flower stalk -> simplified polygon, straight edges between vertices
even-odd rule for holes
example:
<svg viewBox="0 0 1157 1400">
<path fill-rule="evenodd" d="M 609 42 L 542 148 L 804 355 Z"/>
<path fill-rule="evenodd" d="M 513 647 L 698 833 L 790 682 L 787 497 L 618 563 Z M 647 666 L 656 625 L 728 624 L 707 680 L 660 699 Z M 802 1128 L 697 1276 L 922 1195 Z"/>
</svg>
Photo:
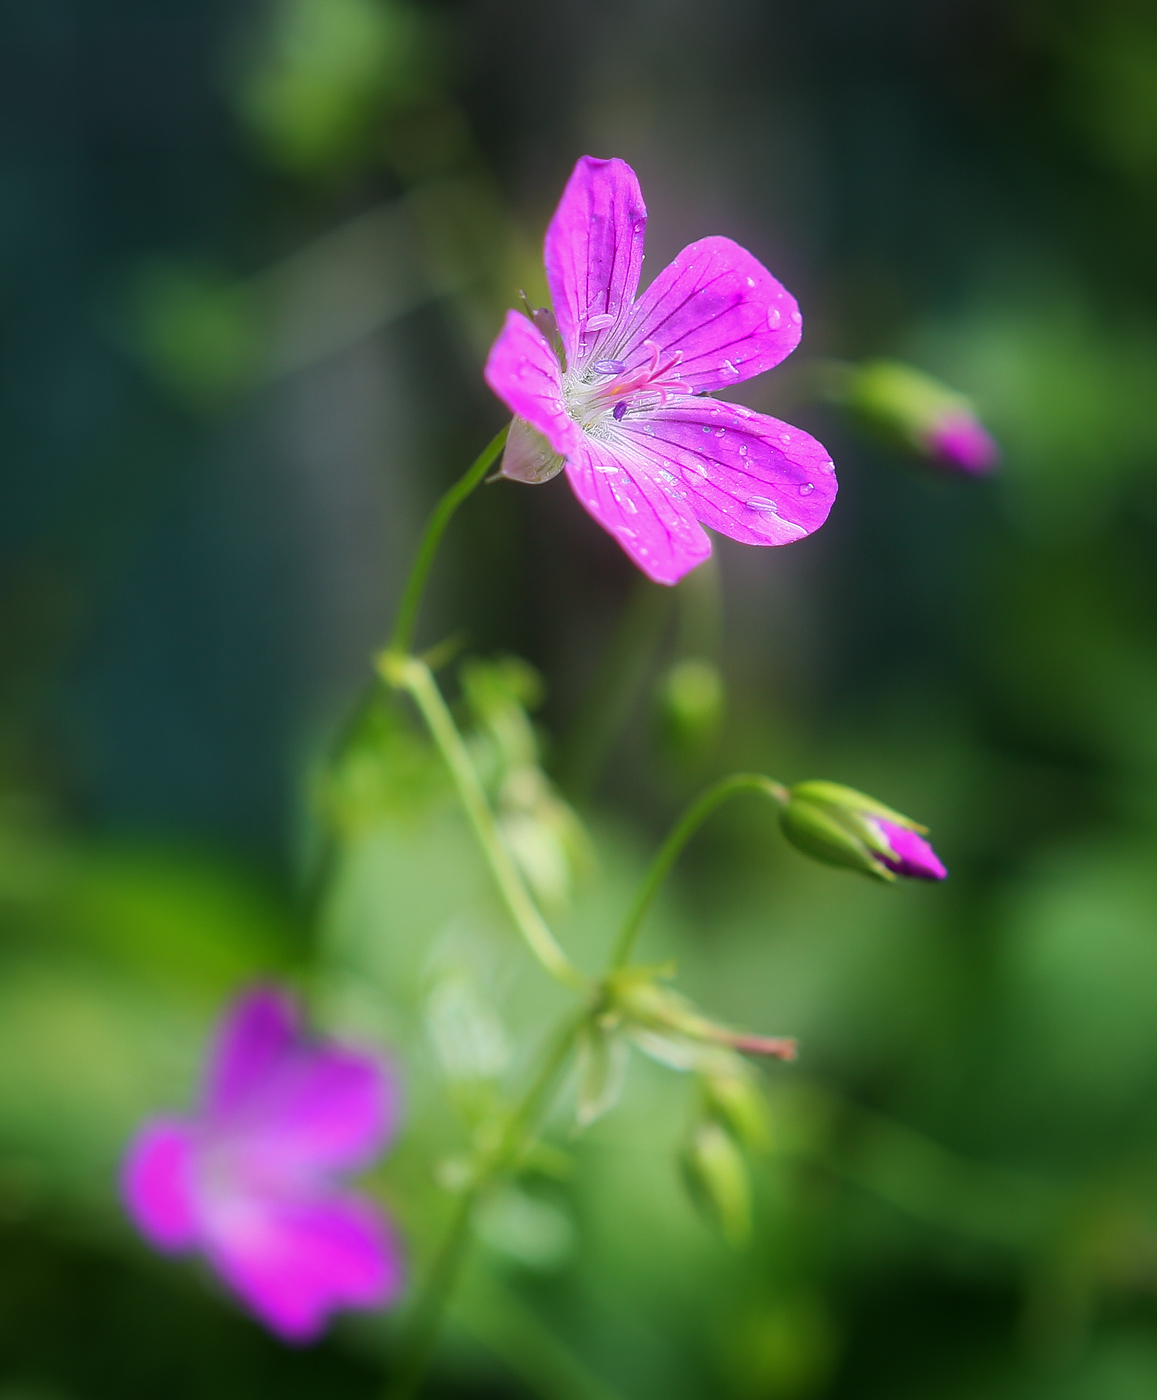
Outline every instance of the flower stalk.
<svg viewBox="0 0 1157 1400">
<path fill-rule="evenodd" d="M 623 968 L 629 960 L 639 933 L 654 900 L 671 869 L 688 842 L 707 818 L 720 806 L 732 797 L 745 792 L 755 792 L 768 798 L 782 808 L 789 800 L 788 788 L 770 778 L 760 774 L 740 773 L 723 778 L 706 790 L 687 810 L 677 823 L 656 855 L 623 924 L 614 948 L 611 963 L 613 969 Z"/>
<path fill-rule="evenodd" d="M 484 790 L 465 743 L 429 667 L 418 658 L 401 656 L 391 651 L 379 657 L 379 669 L 387 683 L 412 695 L 452 776 L 458 795 L 510 914 L 532 953 L 552 977 L 575 990 L 586 991 L 590 985 L 586 976 L 572 963 L 555 939 L 531 897 L 500 834 Z"/>
<path fill-rule="evenodd" d="M 448 489 L 438 502 L 430 517 L 403 592 L 388 650 L 391 655 L 404 656 L 411 650 L 418 612 L 429 573 L 445 530 L 458 507 L 486 477 L 487 473 L 504 448 L 510 424 L 502 428 L 481 452 L 461 479 Z"/>
</svg>

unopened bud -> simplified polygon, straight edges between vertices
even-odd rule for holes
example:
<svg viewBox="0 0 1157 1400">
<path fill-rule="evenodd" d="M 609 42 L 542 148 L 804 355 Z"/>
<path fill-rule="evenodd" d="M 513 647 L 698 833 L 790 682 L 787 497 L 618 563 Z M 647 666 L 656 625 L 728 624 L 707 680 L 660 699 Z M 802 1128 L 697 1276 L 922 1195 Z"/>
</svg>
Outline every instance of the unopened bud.
<svg viewBox="0 0 1157 1400">
<path fill-rule="evenodd" d="M 765 1149 L 770 1141 L 770 1117 L 766 1100 L 752 1076 L 745 1072 L 744 1063 L 740 1060 L 733 1073 L 722 1070 L 702 1074 L 700 1082 L 706 1104 L 711 1113 L 725 1123 L 731 1132 L 750 1149 Z"/>
<path fill-rule="evenodd" d="M 751 1226 L 751 1191 L 746 1164 L 739 1148 L 731 1135 L 721 1123 L 713 1119 L 707 1119 L 697 1125 L 683 1158 L 684 1173 L 692 1195 L 716 1222 L 729 1242 L 738 1245 L 748 1238 Z"/>
<path fill-rule="evenodd" d="M 718 732 L 725 708 L 725 691 L 722 677 L 717 666 L 703 659 L 685 659 L 673 665 L 660 682 L 657 697 L 660 723 L 665 744 L 676 754 L 694 756 L 707 748 Z"/>
<path fill-rule="evenodd" d="M 970 401 L 929 375 L 898 361 L 876 360 L 854 367 L 840 386 L 839 398 L 871 428 L 937 464 L 978 476 L 992 470 L 1000 457 L 999 447 L 983 425 Z"/>
<path fill-rule="evenodd" d="M 781 816 L 781 825 L 787 839 L 801 851 L 825 863 L 853 869 L 880 880 L 891 881 L 898 875 L 908 878 L 938 880 L 945 878 L 948 872 L 922 835 L 928 829 L 874 799 L 842 785 L 821 781 L 800 783 L 790 790 L 789 801 Z"/>
</svg>

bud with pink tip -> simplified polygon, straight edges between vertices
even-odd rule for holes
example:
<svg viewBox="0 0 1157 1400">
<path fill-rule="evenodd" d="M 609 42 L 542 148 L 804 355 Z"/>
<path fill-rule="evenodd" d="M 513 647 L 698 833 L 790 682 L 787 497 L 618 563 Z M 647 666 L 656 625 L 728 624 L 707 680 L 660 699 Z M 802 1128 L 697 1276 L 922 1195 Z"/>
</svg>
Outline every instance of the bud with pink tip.
<svg viewBox="0 0 1157 1400">
<path fill-rule="evenodd" d="M 875 360 L 851 368 L 834 395 L 871 429 L 940 466 L 972 475 L 983 475 L 995 468 L 1001 450 L 978 417 L 970 401 L 931 376 L 899 361 Z"/>
<path fill-rule="evenodd" d="M 839 784 L 823 781 L 810 781 L 792 787 L 780 821 L 785 835 L 796 848 L 825 863 L 850 868 L 882 881 L 892 881 L 898 876 L 909 879 L 944 880 L 948 872 L 926 839 L 926 828 L 872 798 Z"/>
</svg>

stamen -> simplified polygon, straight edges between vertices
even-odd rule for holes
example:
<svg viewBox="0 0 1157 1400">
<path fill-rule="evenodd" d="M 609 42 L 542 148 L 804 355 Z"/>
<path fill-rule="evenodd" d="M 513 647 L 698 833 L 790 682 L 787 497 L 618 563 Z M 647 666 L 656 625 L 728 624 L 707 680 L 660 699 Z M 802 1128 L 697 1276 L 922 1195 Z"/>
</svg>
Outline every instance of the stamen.
<svg viewBox="0 0 1157 1400">
<path fill-rule="evenodd" d="M 598 373 L 603 374 L 620 374 L 624 372 L 626 367 L 624 362 L 615 360 L 604 359 L 593 362 L 592 368 Z"/>
<path fill-rule="evenodd" d="M 625 415 L 627 410 L 627 404 L 625 400 L 620 400 L 615 405 L 613 411 L 613 418 L 617 421 L 621 421 Z"/>
</svg>

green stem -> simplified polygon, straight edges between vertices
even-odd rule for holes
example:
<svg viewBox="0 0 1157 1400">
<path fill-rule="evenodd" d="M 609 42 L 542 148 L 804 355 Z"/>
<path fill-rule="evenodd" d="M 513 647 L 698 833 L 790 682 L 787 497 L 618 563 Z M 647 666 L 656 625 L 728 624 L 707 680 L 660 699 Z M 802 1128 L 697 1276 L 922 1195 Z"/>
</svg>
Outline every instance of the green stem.
<svg viewBox="0 0 1157 1400">
<path fill-rule="evenodd" d="M 568 1058 L 587 1013 L 567 1021 L 534 1081 L 509 1119 L 497 1145 L 459 1201 L 412 1312 L 406 1335 L 400 1346 L 398 1368 L 386 1391 L 385 1400 L 411 1400 L 417 1393 L 436 1347 L 443 1317 L 467 1253 L 473 1209 L 487 1188 L 516 1162 L 535 1119 Z"/>
<path fill-rule="evenodd" d="M 418 611 L 427 579 L 444 532 L 458 506 L 482 481 L 502 450 L 509 429 L 508 425 L 501 429 L 479 455 L 464 476 L 443 495 L 432 512 L 404 589 L 389 647 L 391 653 L 404 656 L 411 649 Z"/>
<path fill-rule="evenodd" d="M 640 929 L 661 886 L 684 847 L 709 815 L 733 796 L 745 792 L 758 792 L 781 806 L 786 805 L 789 795 L 786 787 L 763 775 L 742 773 L 725 777 L 706 790 L 687 810 L 675 826 L 655 857 L 625 921 L 615 945 L 612 961 L 612 967 L 623 967 L 629 958 Z"/>
<path fill-rule="evenodd" d="M 386 681 L 409 692 L 422 714 L 454 780 L 460 798 L 512 918 L 535 957 L 556 980 L 574 989 L 587 991 L 590 981 L 572 964 L 548 928 L 525 885 L 503 841 L 468 750 L 428 666 L 419 659 L 386 653 L 378 661 Z"/>
<path fill-rule="evenodd" d="M 621 731 L 631 715 L 664 632 L 673 600 L 671 590 L 640 576 L 624 607 L 562 746 L 556 774 L 560 785 L 569 796 L 581 801 L 591 792 Z"/>
</svg>

